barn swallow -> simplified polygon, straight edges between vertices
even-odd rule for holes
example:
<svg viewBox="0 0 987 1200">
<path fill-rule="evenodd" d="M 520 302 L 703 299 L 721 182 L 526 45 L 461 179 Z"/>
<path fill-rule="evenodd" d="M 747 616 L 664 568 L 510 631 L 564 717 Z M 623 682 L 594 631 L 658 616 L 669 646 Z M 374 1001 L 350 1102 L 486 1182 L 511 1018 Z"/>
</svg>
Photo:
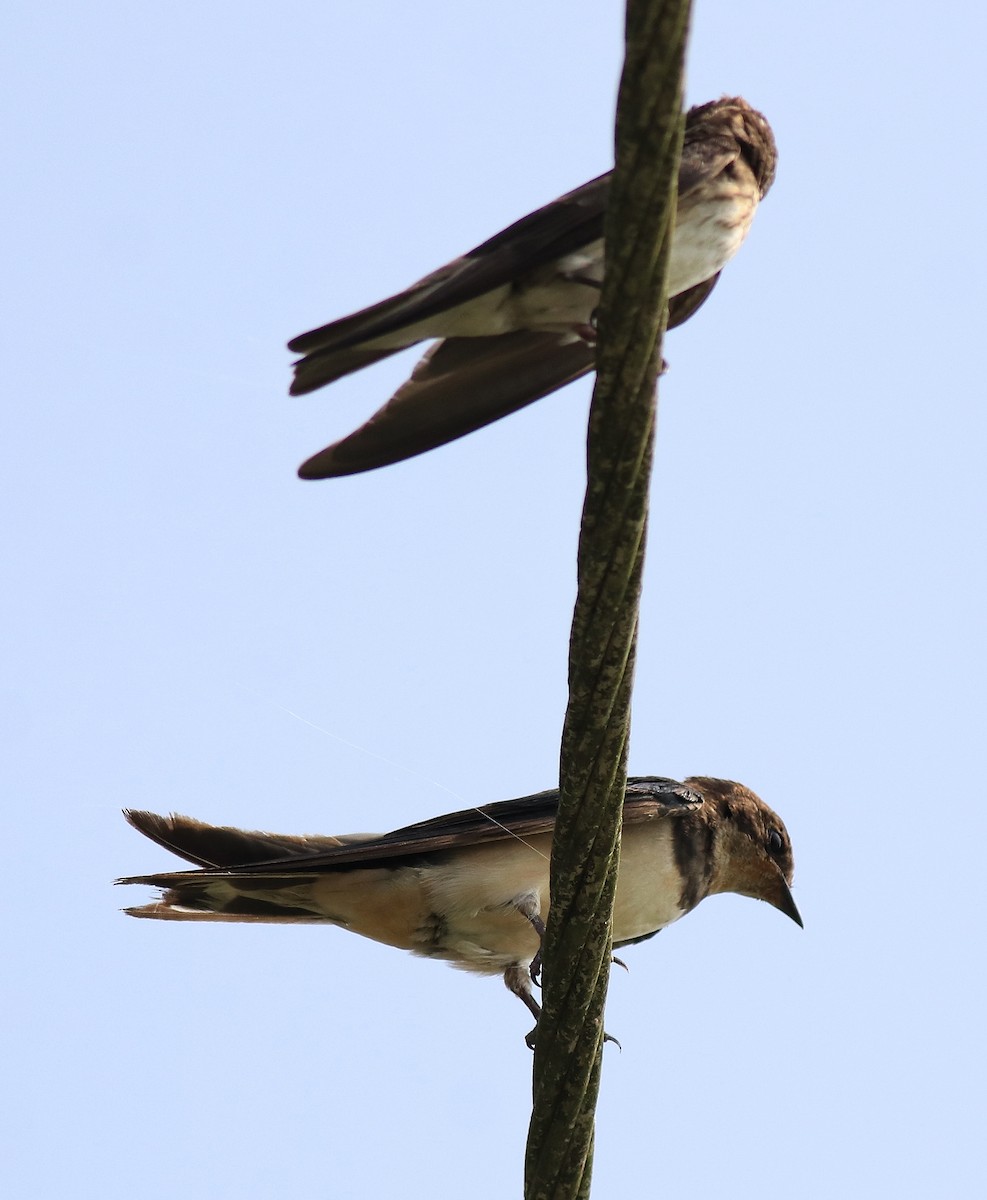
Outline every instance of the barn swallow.
<svg viewBox="0 0 987 1200">
<path fill-rule="evenodd" d="M 188 817 L 127 810 L 124 816 L 140 832 L 200 869 L 125 878 L 118 883 L 150 885 L 164 890 L 158 901 L 124 910 L 135 917 L 171 920 L 332 924 L 393 947 L 485 974 L 502 974 L 508 988 L 538 1017 L 541 1009 L 531 991 L 540 963 L 541 937 L 549 904 L 549 861 L 559 792 L 551 791 L 446 815 L 380 835 L 306 836 L 280 835 L 211 826 Z M 782 820 L 752 792 L 738 783 L 703 777 L 687 778 L 683 784 L 660 776 L 628 779 L 613 922 L 615 948 L 644 940 L 695 908 L 707 896 L 728 891 L 768 902 L 802 926 L 790 888 L 793 870 L 792 845 Z"/>
<path fill-rule="evenodd" d="M 308 393 L 426 339 L 437 339 L 391 399 L 358 430 L 308 459 L 298 470 L 303 479 L 317 479 L 357 473 L 409 458 L 464 435 L 517 410 L 593 370 L 595 354 L 595 317 L 604 270 L 604 220 L 612 172 L 605 173 L 531 214 L 393 297 L 292 339 L 289 349 L 304 356 L 295 363 L 291 395 Z M 738 96 L 692 108 L 687 114 L 678 184 L 677 212 L 668 271 L 669 329 L 683 323 L 701 306 L 747 235 L 757 207 L 774 180 L 777 152 L 768 120 Z"/>
</svg>

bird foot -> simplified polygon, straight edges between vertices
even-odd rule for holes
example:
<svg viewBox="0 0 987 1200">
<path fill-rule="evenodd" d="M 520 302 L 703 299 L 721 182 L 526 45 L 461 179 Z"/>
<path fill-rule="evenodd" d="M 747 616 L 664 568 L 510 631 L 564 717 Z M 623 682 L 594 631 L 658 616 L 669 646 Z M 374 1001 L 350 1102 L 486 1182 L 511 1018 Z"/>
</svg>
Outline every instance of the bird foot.
<svg viewBox="0 0 987 1200">
<path fill-rule="evenodd" d="M 542 956 L 542 950 L 540 946 L 539 949 L 531 962 L 529 969 L 529 974 L 532 981 L 536 986 L 541 986 Z"/>
<path fill-rule="evenodd" d="M 534 1051 L 537 1039 L 539 1025 L 537 1022 L 534 1027 L 525 1037 L 525 1043 L 529 1050 Z M 617 1046 L 618 1051 L 622 1052 L 622 1045 L 620 1041 L 605 1031 L 603 1037 L 603 1044 L 611 1043 Z"/>
</svg>

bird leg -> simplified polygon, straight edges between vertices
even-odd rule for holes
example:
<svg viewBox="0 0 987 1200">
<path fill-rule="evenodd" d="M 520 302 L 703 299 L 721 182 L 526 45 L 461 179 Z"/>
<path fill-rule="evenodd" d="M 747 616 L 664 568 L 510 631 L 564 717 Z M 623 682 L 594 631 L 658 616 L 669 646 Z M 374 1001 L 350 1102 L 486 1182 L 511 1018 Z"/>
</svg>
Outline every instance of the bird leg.
<svg viewBox="0 0 987 1200">
<path fill-rule="evenodd" d="M 514 902 L 514 908 L 530 922 L 538 935 L 539 941 L 539 947 L 530 965 L 529 970 L 531 981 L 540 986 L 540 979 L 542 960 L 543 939 L 545 932 L 545 925 L 540 915 L 540 905 L 537 897 L 531 893 L 518 897 Z"/>
<path fill-rule="evenodd" d="M 530 972 L 520 964 L 513 964 L 504 971 L 504 981 L 507 988 L 523 1002 L 534 1017 L 536 1022 L 535 1027 L 525 1036 L 525 1042 L 529 1049 L 533 1050 L 539 1021 L 541 1013 L 541 1007 L 530 992 Z"/>
<path fill-rule="evenodd" d="M 537 1025 L 525 1036 L 525 1044 L 533 1051 L 542 1009 L 530 990 L 531 981 L 540 986 L 543 940 L 546 927 L 540 915 L 540 906 L 536 896 L 529 894 L 518 897 L 514 902 L 514 908 L 531 923 L 539 937 L 539 947 L 527 970 L 520 964 L 513 964 L 504 971 L 504 980 L 506 987 L 523 1002 L 535 1018 Z M 621 1050 L 620 1042 L 604 1030 L 603 1043 L 612 1042 Z M 625 964 L 618 958 L 612 956 L 612 961 L 627 969 Z"/>
<path fill-rule="evenodd" d="M 540 985 L 543 940 L 546 926 L 540 915 L 540 903 L 537 894 L 528 893 L 517 897 L 513 902 L 513 907 L 531 924 L 538 936 L 539 942 L 537 951 L 526 970 L 521 964 L 513 964 L 504 971 L 505 986 L 524 1003 L 536 1020 L 536 1025 L 525 1038 L 526 1045 L 533 1050 L 537 1031 L 537 1024 L 541 1014 L 541 1007 L 531 992 L 531 984 Z"/>
<path fill-rule="evenodd" d="M 598 339 L 598 308 L 594 308 L 587 323 L 574 325 L 573 332 L 589 345 L 595 345 Z M 602 291 L 602 280 L 593 278 L 578 272 L 567 272 L 561 277 L 568 281 Z M 659 376 L 664 375 L 668 369 L 667 359 L 662 358 L 658 372 Z"/>
<path fill-rule="evenodd" d="M 597 315 L 598 310 L 594 307 L 588 322 L 572 325 L 572 331 L 586 343 L 591 346 L 596 344 L 598 332 Z M 563 273 L 560 277 L 572 283 L 602 291 L 602 279 L 592 277 L 577 271 Z"/>
</svg>

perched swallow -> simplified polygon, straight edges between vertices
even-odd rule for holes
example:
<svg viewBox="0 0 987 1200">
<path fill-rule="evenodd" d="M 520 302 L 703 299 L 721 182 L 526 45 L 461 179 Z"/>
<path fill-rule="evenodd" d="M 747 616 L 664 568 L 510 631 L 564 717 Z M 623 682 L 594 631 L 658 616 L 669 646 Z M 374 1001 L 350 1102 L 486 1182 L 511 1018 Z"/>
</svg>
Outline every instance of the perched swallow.
<svg viewBox="0 0 987 1200">
<path fill-rule="evenodd" d="M 361 472 L 408 458 L 464 435 L 517 410 L 589 372 L 594 366 L 595 316 L 604 269 L 603 225 L 611 176 L 608 172 L 518 221 L 489 240 L 387 300 L 292 339 L 288 348 L 300 354 L 290 394 L 308 393 L 423 340 L 439 339 L 416 365 L 410 378 L 362 428 L 307 460 L 298 470 L 301 478 L 318 479 Z M 678 206 L 668 274 L 669 328 L 683 323 L 704 303 L 724 266 L 744 242 L 758 205 L 774 179 L 777 154 L 772 132 L 765 117 L 736 96 L 692 108 L 687 114 L 678 188 Z"/>
<path fill-rule="evenodd" d="M 304 836 L 280 835 L 211 826 L 187 817 L 126 810 L 125 816 L 137 830 L 200 869 L 125 878 L 119 883 L 151 885 L 165 890 L 157 902 L 125 910 L 135 917 L 190 921 L 302 922 L 336 925 L 379 942 L 484 974 L 503 974 L 505 982 L 537 1018 L 541 1010 L 530 989 L 540 966 L 541 936 L 549 904 L 549 860 L 559 792 L 551 791 L 446 815 L 382 835 Z M 766 901 L 802 925 L 789 885 L 794 871 L 791 843 L 782 820 L 752 792 L 737 783 L 699 776 L 680 783 L 660 776 L 628 779 L 613 924 L 614 947 L 645 940 L 687 913 L 708 895 L 731 892 Z"/>
</svg>

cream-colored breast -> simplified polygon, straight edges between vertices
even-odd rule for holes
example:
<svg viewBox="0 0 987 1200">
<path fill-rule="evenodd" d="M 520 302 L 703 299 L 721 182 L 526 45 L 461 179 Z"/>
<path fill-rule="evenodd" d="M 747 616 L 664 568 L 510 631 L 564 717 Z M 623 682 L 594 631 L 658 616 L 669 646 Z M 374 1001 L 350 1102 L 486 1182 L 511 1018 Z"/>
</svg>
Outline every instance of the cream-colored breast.
<svg viewBox="0 0 987 1200">
<path fill-rule="evenodd" d="M 693 204 L 683 208 L 675 229 L 669 266 L 668 295 L 676 295 L 711 277 L 723 268 L 737 252 L 748 234 L 758 204 L 750 189 L 738 187 L 730 193 L 723 194 L 713 203 Z"/>
<path fill-rule="evenodd" d="M 625 826 L 622 837 L 620 869 L 615 899 L 613 934 L 615 942 L 629 941 L 654 932 L 685 914 L 681 905 L 682 879 L 675 861 L 670 823 L 667 819 Z"/>
</svg>

